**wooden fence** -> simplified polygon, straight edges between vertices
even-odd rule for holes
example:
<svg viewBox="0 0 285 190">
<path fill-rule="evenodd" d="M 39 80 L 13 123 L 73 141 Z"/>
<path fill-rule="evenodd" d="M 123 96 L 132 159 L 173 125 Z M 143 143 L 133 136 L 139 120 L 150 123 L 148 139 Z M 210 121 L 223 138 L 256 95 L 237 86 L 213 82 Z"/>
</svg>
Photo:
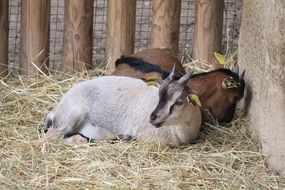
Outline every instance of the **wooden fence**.
<svg viewBox="0 0 285 190">
<path fill-rule="evenodd" d="M 49 42 L 50 14 L 51 4 L 50 0 L 22 0 L 21 9 L 21 52 L 20 63 L 21 73 L 28 75 L 34 75 L 42 72 L 46 74 L 49 63 Z M 93 18 L 93 0 L 86 0 L 82 1 L 74 0 L 65 0 L 64 23 L 64 48 L 62 70 L 68 72 L 73 72 L 80 71 L 91 68 L 92 64 L 92 40 Z M 136 0 L 108 0 L 107 22 L 106 55 L 108 58 L 108 69 L 114 70 L 114 61 L 123 54 L 130 54 L 134 52 L 135 34 Z M 221 51 L 222 38 L 223 16 L 224 0 L 197 0 L 196 7 L 196 21 L 194 39 L 193 58 L 208 62 L 212 61 L 214 51 Z M 163 47 L 171 49 L 173 53 L 178 54 L 179 48 L 179 35 L 181 7 L 181 0 L 153 0 L 153 23 L 151 40 L 152 42 L 152 47 Z M 0 0 L 0 7 L 0 77 L 6 76 L 8 68 L 8 0 Z"/>
</svg>

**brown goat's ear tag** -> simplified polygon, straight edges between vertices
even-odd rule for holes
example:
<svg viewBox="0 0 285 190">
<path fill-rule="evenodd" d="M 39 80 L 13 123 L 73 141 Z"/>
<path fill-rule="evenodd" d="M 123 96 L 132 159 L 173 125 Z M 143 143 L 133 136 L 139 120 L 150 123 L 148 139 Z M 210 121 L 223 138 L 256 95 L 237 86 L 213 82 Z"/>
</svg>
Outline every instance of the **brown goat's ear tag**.
<svg viewBox="0 0 285 190">
<path fill-rule="evenodd" d="M 193 94 L 189 94 L 186 98 L 187 102 L 191 103 L 195 106 L 197 106 L 201 107 L 201 103 L 199 97 L 197 95 Z"/>
<path fill-rule="evenodd" d="M 232 78 L 226 78 L 228 79 L 224 79 L 222 85 L 224 89 L 235 88 L 236 88 L 238 87 L 238 83 Z"/>
</svg>

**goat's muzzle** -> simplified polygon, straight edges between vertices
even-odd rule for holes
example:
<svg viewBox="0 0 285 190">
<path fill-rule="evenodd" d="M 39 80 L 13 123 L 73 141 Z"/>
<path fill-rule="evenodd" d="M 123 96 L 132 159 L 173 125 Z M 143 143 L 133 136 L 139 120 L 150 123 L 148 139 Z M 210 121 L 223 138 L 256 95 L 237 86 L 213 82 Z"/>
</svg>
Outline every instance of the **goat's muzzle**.
<svg viewBox="0 0 285 190">
<path fill-rule="evenodd" d="M 234 114 L 230 115 L 229 115 L 223 118 L 219 119 L 218 120 L 219 124 L 223 124 L 221 125 L 229 123 L 233 120 L 234 116 Z"/>
<path fill-rule="evenodd" d="M 164 123 L 164 121 L 160 122 L 158 122 L 156 121 L 157 117 L 158 116 L 154 113 L 153 112 L 150 116 L 150 122 L 153 126 L 157 128 L 161 127 Z"/>
</svg>

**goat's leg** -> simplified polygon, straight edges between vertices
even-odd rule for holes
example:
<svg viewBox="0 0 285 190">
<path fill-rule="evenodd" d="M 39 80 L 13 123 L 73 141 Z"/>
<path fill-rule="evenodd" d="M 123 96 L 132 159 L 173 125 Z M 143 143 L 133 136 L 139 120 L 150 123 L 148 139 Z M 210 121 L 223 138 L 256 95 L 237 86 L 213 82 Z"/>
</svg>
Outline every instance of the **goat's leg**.
<svg viewBox="0 0 285 190">
<path fill-rule="evenodd" d="M 45 138 L 48 140 L 53 140 L 63 138 L 63 134 L 55 128 L 51 127 L 50 129 L 49 127 L 45 133 Z"/>
<path fill-rule="evenodd" d="M 71 136 L 78 133 L 78 131 L 85 125 L 83 124 L 87 122 L 86 119 L 86 114 L 83 109 L 77 106 L 70 104 L 63 106 L 60 103 L 52 112 L 48 114 L 46 121 L 46 129 L 50 126 L 51 128 L 55 128 L 63 137 Z"/>
<path fill-rule="evenodd" d="M 92 124 L 87 124 L 83 126 L 77 134 L 69 134 L 65 135 L 64 140 L 65 143 L 71 145 L 79 145 L 98 140 L 109 139 L 121 139 L 124 141 L 131 141 L 132 139 L 132 137 L 128 135 L 119 135 L 117 136 L 105 129 Z"/>
<path fill-rule="evenodd" d="M 132 136 L 128 135 L 118 135 L 118 139 L 120 139 L 126 142 L 128 142 L 134 140 L 134 138 Z"/>
<path fill-rule="evenodd" d="M 79 134 L 75 134 L 77 135 L 69 136 L 71 137 L 64 138 L 64 143 L 70 145 L 79 145 L 86 144 L 88 141 L 88 139 Z"/>
<path fill-rule="evenodd" d="M 111 139 L 117 136 L 113 133 L 108 130 L 97 125 L 95 125 L 91 123 L 86 123 L 83 127 L 82 126 L 78 132 L 78 133 L 91 140 L 96 140 Z"/>
<path fill-rule="evenodd" d="M 115 137 L 115 135 L 103 128 L 96 125 L 90 124 L 92 123 L 86 123 L 88 124 L 84 124 L 79 130 L 77 134 L 72 134 L 72 133 L 64 135 L 64 141 L 66 144 L 73 145 L 78 145 L 87 143 L 87 142 L 106 139 L 111 139 Z"/>
</svg>

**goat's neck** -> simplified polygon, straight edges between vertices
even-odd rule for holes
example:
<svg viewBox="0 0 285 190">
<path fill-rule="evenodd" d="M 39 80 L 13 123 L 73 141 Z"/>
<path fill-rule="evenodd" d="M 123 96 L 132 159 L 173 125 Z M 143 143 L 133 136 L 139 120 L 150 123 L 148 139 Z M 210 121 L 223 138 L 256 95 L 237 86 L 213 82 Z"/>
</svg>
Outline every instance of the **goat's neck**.
<svg viewBox="0 0 285 190">
<path fill-rule="evenodd" d="M 210 77 L 210 78 L 205 75 L 206 76 L 200 76 L 196 78 L 190 79 L 188 84 L 189 86 L 189 83 L 192 90 L 194 94 L 195 92 L 199 97 L 201 104 L 201 110 L 208 108 L 208 103 L 210 99 L 216 92 L 219 84 L 218 83 L 215 79 Z"/>
<path fill-rule="evenodd" d="M 193 142 L 198 136 L 200 130 L 201 122 L 201 112 L 200 112 L 198 107 L 193 107 L 190 112 L 184 112 L 184 116 L 181 117 L 186 118 L 185 121 L 171 128 L 173 129 L 172 134 L 176 137 L 176 141 L 180 144 L 187 144 Z"/>
</svg>

